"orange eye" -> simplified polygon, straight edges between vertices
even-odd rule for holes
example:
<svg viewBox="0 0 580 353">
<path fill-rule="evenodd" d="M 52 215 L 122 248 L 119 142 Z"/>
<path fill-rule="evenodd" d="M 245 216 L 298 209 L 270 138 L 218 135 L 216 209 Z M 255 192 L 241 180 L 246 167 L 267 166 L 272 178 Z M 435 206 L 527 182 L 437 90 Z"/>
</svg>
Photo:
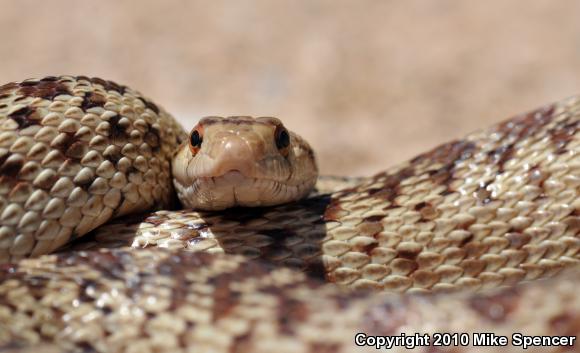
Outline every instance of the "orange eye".
<svg viewBox="0 0 580 353">
<path fill-rule="evenodd" d="M 197 127 L 193 129 L 190 135 L 190 141 L 189 143 L 191 152 L 192 152 L 194 156 L 199 150 L 200 149 L 203 142 L 203 127 L 199 125 Z"/>
<path fill-rule="evenodd" d="M 288 156 L 290 141 L 290 137 L 288 132 L 283 126 L 279 126 L 276 128 L 275 135 L 275 142 L 277 147 L 284 156 Z"/>
</svg>

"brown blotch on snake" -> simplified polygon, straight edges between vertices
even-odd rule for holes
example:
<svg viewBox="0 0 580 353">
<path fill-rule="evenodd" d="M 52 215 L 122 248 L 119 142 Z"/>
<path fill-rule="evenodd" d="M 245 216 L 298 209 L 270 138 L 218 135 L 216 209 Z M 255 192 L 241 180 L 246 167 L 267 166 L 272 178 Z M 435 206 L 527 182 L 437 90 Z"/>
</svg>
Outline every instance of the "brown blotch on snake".
<svg viewBox="0 0 580 353">
<path fill-rule="evenodd" d="M 68 87 L 58 81 L 48 80 L 44 79 L 39 81 L 25 81 L 20 84 L 20 88 L 16 92 L 16 94 L 26 97 L 42 98 L 47 100 L 51 100 L 60 95 L 70 95 L 72 94 L 68 88 Z"/>
<path fill-rule="evenodd" d="M 40 119 L 36 113 L 36 109 L 29 107 L 24 107 L 15 111 L 8 115 L 12 119 L 17 123 L 20 129 L 23 129 L 32 125 L 39 125 Z"/>
<path fill-rule="evenodd" d="M 98 107 L 103 107 L 106 102 L 106 97 L 98 93 L 92 92 L 87 92 L 84 97 L 82 102 L 81 107 L 83 110 L 87 110 L 91 108 Z"/>
</svg>

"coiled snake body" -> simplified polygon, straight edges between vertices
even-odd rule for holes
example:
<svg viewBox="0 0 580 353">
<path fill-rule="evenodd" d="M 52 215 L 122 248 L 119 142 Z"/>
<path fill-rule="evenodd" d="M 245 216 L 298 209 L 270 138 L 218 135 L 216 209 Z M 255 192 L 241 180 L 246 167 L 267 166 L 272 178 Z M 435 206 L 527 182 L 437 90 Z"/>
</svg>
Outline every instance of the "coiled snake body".
<svg viewBox="0 0 580 353">
<path fill-rule="evenodd" d="M 398 166 L 368 178 L 332 180 L 337 185 L 319 183 L 318 191 L 299 201 L 273 207 L 235 208 L 222 211 L 163 211 L 128 217 L 153 208 L 166 209 L 174 205 L 172 175 L 180 198 L 203 194 L 201 201 L 182 201 L 186 206 L 214 210 L 238 205 L 267 206 L 307 195 L 317 173 L 309 146 L 274 118 L 204 119 L 189 136 L 163 109 L 130 88 L 97 78 L 62 76 L 0 85 L 0 260 L 4 264 L 0 277 L 0 347 L 74 351 L 146 352 L 342 352 L 375 351 L 375 347 L 355 345 L 355 334 L 390 336 L 418 334 L 492 332 L 498 335 L 577 335 L 580 325 L 579 275 L 580 221 L 579 97 L 564 100 L 440 146 Z M 216 149 L 252 148 L 220 164 L 204 142 Z M 258 125 L 257 132 L 236 130 L 235 137 L 224 137 L 218 125 Z M 433 346 L 433 338 L 425 351 L 463 351 L 465 346 Z M 577 349 L 573 344 L 532 348 L 540 351 Z M 256 167 L 245 167 L 250 156 L 261 155 Z M 173 156 L 185 159 L 185 164 L 169 165 Z M 243 180 L 242 186 L 230 187 L 230 180 Z M 377 292 L 414 292 L 418 294 L 397 295 Z M 501 350 L 520 350 L 519 346 L 509 345 Z M 322 285 L 321 278 L 341 286 Z M 190 162 L 197 154 L 207 161 Z"/>
</svg>

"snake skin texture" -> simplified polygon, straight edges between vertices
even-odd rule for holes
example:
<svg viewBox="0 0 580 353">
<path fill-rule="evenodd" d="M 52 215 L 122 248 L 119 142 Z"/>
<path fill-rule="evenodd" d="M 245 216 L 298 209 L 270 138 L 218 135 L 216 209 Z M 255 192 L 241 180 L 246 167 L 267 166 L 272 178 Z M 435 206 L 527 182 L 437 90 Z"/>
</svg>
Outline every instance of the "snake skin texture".
<svg viewBox="0 0 580 353">
<path fill-rule="evenodd" d="M 446 332 L 490 332 L 509 336 L 516 331 L 528 334 L 577 335 L 580 321 L 580 299 L 577 294 L 580 277 L 578 273 L 549 282 L 537 282 L 531 285 L 469 297 L 464 295 L 400 296 L 373 295 L 369 292 L 349 293 L 308 279 L 301 272 L 248 260 L 242 257 L 202 253 L 174 252 L 161 249 L 146 249 L 141 251 L 113 250 L 104 249 L 97 252 L 80 252 L 45 256 L 3 268 L 0 290 L 0 342 L 11 342 L 8 346 L 14 348 L 32 346 L 38 351 L 44 348 L 44 342 L 57 342 L 61 351 L 82 352 L 278 352 L 282 353 L 321 352 L 374 352 L 375 347 L 357 347 L 354 343 L 354 334 L 381 335 Z M 462 352 L 465 347 L 424 347 L 425 352 Z M 528 351 L 537 352 L 562 351 L 573 346 L 559 347 L 530 347 Z M 502 351 L 520 351 L 521 347 L 500 347 Z M 469 348 L 471 352 L 490 352 L 489 348 Z M 392 351 L 403 352 L 405 347 L 396 347 Z"/>
<path fill-rule="evenodd" d="M 580 98 L 574 97 L 552 104 L 443 145 L 375 176 L 320 185 L 319 191 L 302 201 L 275 207 L 204 212 L 163 210 L 143 215 L 127 216 L 154 206 L 162 208 L 173 202 L 168 165 L 171 152 L 185 137 L 183 130 L 158 106 L 128 88 L 105 80 L 66 76 L 9 84 L 0 87 L 0 202 L 0 247 L 5 264 L 0 275 L 0 346 L 9 349 L 53 349 L 78 352 L 373 352 L 376 348 L 354 346 L 355 334 L 388 335 L 446 332 L 492 332 L 510 337 L 515 331 L 531 335 L 576 335 L 580 327 L 579 275 L 580 223 L 580 167 L 579 150 Z M 430 347 L 421 348 L 427 352 L 491 351 L 484 347 Z M 528 351 L 574 351 L 576 346 L 530 347 Z M 22 259 L 53 251 L 65 244 L 58 254 Z M 118 218 L 88 235 L 81 236 L 114 217 Z M 518 351 L 522 348 L 509 345 L 500 349 Z"/>
<path fill-rule="evenodd" d="M 171 157 L 186 134 L 176 121 L 161 108 L 130 88 L 97 78 L 64 76 L 27 80 L 0 86 L 0 262 L 48 253 L 115 217 L 159 207 L 167 207 L 172 203 L 173 191 L 170 164 Z"/>
<path fill-rule="evenodd" d="M 274 208 L 236 210 L 213 213 L 185 211 L 159 211 L 133 224 L 125 222 L 104 227 L 89 241 L 78 245 L 79 249 L 126 246 L 145 247 L 151 246 L 236 254 L 289 266 L 336 283 L 352 287 L 399 292 L 471 290 L 475 291 L 555 274 L 564 267 L 577 265 L 579 254 L 580 161 L 578 155 L 580 141 L 576 135 L 579 124 L 578 100 L 574 98 L 535 111 L 438 147 L 403 164 L 336 192 L 314 196 L 303 201 Z"/>
</svg>

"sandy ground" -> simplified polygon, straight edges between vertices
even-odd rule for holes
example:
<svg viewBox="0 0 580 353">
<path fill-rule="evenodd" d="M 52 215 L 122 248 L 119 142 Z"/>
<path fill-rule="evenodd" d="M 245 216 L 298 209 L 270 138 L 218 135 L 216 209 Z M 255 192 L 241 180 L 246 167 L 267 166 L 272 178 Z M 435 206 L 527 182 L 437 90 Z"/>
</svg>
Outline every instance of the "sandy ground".
<svg viewBox="0 0 580 353">
<path fill-rule="evenodd" d="M 322 172 L 346 175 L 364 175 L 406 159 L 425 149 L 511 115 L 580 92 L 580 2 L 494 0 L 482 2 L 441 0 L 437 1 L 296 1 L 156 1 L 0 0 L 0 78 L 5 82 L 50 74 L 70 73 L 104 77 L 135 87 L 169 110 L 189 129 L 203 115 L 274 115 L 284 119 L 286 125 L 306 137 L 317 150 Z"/>
</svg>

